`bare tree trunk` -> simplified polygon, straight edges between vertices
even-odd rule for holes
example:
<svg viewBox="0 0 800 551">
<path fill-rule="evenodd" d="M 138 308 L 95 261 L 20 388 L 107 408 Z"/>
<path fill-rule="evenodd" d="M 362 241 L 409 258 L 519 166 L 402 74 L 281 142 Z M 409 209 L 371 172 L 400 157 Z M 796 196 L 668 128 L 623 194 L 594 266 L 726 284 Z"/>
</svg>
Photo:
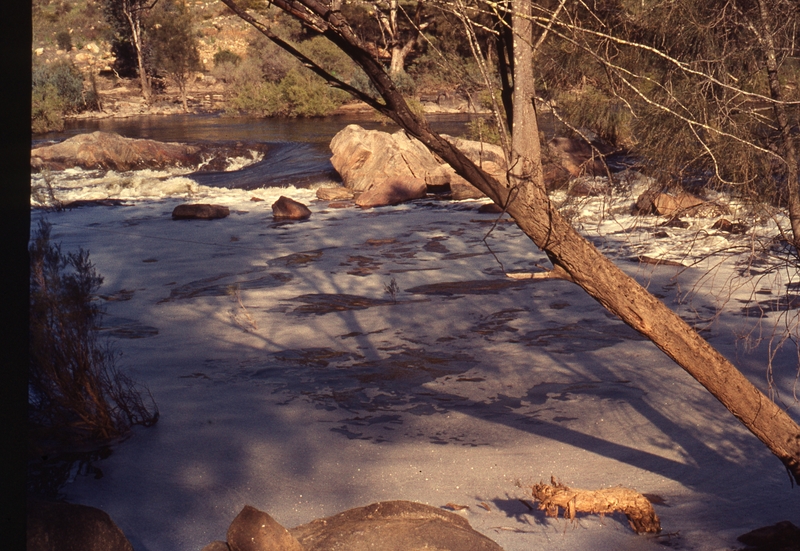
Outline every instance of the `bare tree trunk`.
<svg viewBox="0 0 800 551">
<path fill-rule="evenodd" d="M 123 5 L 123 12 L 127 19 L 131 28 L 132 38 L 137 55 L 137 59 L 139 75 L 143 98 L 149 103 L 151 95 L 150 84 L 145 69 L 143 48 L 141 32 L 141 17 L 140 8 L 133 7 L 129 0 L 124 0 Z"/>
<path fill-rule="evenodd" d="M 418 27 L 413 30 L 410 38 L 404 41 L 402 36 L 403 34 L 398 22 L 398 12 L 400 9 L 398 0 L 389 0 L 388 5 L 388 13 L 378 13 L 378 21 L 386 38 L 386 46 L 391 55 L 390 62 L 389 73 L 392 77 L 404 72 L 406 59 L 416 46 L 419 39 L 419 31 L 424 25 Z M 417 16 L 419 15 L 422 5 L 420 1 L 417 5 Z"/>
<path fill-rule="evenodd" d="M 378 110 L 389 117 L 455 169 L 457 173 L 486 194 L 497 204 L 507 209 L 518 225 L 552 260 L 556 275 L 576 283 L 607 309 L 650 340 L 707 389 L 778 457 L 796 481 L 800 484 L 800 428 L 788 414 L 762 393 L 735 367 L 675 313 L 615 265 L 584 238 L 562 217 L 547 195 L 538 156 L 519 164 L 515 185 L 507 187 L 479 168 L 447 140 L 431 131 L 425 119 L 414 114 L 396 89 L 378 61 L 367 50 L 340 14 L 318 0 L 272 0 L 275 6 L 322 32 L 365 71 L 386 103 L 370 103 Z M 519 73 L 520 65 L 515 62 L 514 87 L 526 104 L 526 97 L 532 97 L 532 82 L 522 85 L 525 72 Z M 523 145 L 515 135 L 518 153 L 534 155 L 538 145 Z M 221 0 L 237 14 L 247 16 L 232 0 Z M 514 123 L 519 132 L 529 135 L 531 127 L 519 127 L 515 105 Z M 522 121 L 537 128 L 535 114 Z M 529 5 L 529 0 L 515 0 L 515 6 Z M 341 83 L 329 75 L 329 81 L 341 88 Z M 515 35 L 516 45 L 526 42 Z M 538 133 L 527 138 L 538 142 Z"/>
<path fill-rule="evenodd" d="M 770 20 L 770 12 L 765 0 L 759 0 L 760 31 L 759 38 L 763 49 L 770 90 L 770 96 L 773 100 L 772 107 L 779 129 L 782 155 L 787 167 L 787 179 L 788 207 L 793 244 L 800 252 L 800 162 L 791 132 L 779 79 L 776 51 Z"/>
</svg>

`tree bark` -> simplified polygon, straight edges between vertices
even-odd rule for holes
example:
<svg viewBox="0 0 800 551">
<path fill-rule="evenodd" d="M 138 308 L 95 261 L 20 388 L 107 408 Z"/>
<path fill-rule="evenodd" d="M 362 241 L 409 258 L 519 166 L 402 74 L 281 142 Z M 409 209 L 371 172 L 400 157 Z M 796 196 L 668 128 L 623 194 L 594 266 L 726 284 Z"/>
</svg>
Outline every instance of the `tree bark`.
<svg viewBox="0 0 800 551">
<path fill-rule="evenodd" d="M 800 252 L 800 162 L 791 132 L 779 78 L 777 59 L 769 9 L 765 0 L 759 0 L 760 34 L 758 38 L 762 46 L 770 90 L 770 96 L 773 100 L 772 107 L 780 133 L 781 153 L 787 167 L 787 199 L 793 245 Z"/>
<path fill-rule="evenodd" d="M 144 100 L 149 103 L 151 97 L 149 80 L 146 73 L 144 59 L 143 47 L 141 33 L 141 15 L 140 10 L 133 6 L 129 0 L 124 0 L 123 5 L 123 12 L 127 19 L 131 28 L 132 38 L 137 55 L 137 59 L 140 83 Z"/>
<path fill-rule="evenodd" d="M 371 56 L 341 15 L 318 0 L 272 0 L 275 6 L 322 32 L 365 71 L 386 103 L 376 107 L 455 169 L 457 173 L 483 192 L 510 214 L 518 225 L 553 262 L 554 270 L 581 287 L 604 307 L 650 340 L 708 390 L 779 458 L 794 479 L 800 485 L 800 428 L 790 416 L 762 393 L 735 367 L 674 312 L 621 270 L 576 231 L 560 214 L 547 195 L 539 157 L 515 164 L 521 173 L 515 175 L 513 185 L 507 187 L 480 169 L 448 141 L 430 130 L 426 120 L 412 112 L 378 61 Z M 515 62 L 514 94 L 519 90 L 525 104 L 532 95 L 532 78 L 526 93 L 519 64 Z M 536 156 L 538 145 L 523 145 L 517 140 L 519 150 Z M 528 130 L 536 128 L 535 111 L 526 111 Z M 234 0 L 221 0 L 237 12 Z M 515 6 L 529 4 L 529 0 L 515 0 Z M 519 45 L 526 42 L 516 35 L 514 41 Z M 538 133 L 526 138 L 538 142 Z M 515 105 L 514 124 L 519 123 Z M 532 104 L 522 109 L 534 109 Z"/>
</svg>

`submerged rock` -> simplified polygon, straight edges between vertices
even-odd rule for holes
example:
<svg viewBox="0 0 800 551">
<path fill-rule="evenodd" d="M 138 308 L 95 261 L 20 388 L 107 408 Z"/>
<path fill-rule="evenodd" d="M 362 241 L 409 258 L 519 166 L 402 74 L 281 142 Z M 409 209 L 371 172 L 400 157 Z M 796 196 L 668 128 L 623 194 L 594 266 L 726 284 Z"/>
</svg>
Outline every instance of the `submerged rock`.
<svg viewBox="0 0 800 551">
<path fill-rule="evenodd" d="M 223 218 L 229 216 L 230 212 L 229 208 L 221 205 L 203 204 L 182 204 L 175 207 L 172 212 L 172 216 L 173 220 L 199 219 L 209 220 Z"/>
</svg>

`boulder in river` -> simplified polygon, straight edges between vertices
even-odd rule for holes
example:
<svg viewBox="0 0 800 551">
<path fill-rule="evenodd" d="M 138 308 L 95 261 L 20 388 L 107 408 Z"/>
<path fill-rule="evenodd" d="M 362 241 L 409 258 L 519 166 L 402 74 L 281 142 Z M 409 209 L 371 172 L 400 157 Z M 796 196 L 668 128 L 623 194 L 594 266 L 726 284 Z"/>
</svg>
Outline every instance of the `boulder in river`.
<svg viewBox="0 0 800 551">
<path fill-rule="evenodd" d="M 227 217 L 230 213 L 229 208 L 221 205 L 203 204 L 182 204 L 175 207 L 172 212 L 172 216 L 173 220 L 201 219 L 208 220 L 223 218 Z"/>
<path fill-rule="evenodd" d="M 272 205 L 273 214 L 273 218 L 279 220 L 303 220 L 309 218 L 312 214 L 309 208 L 304 204 L 290 198 L 281 195 L 278 200 Z"/>
<path fill-rule="evenodd" d="M 418 178 L 424 181 L 426 174 L 437 169 L 440 164 L 421 142 L 408 136 L 403 130 L 391 134 L 375 130 L 366 130 L 357 125 L 349 125 L 334 136 L 330 144 L 333 155 L 330 161 L 341 176 L 345 187 L 357 192 L 363 191 L 393 178 Z"/>
<path fill-rule="evenodd" d="M 88 169 L 109 169 L 120 171 L 148 168 L 161 168 L 169 166 L 193 166 L 202 162 L 200 146 L 160 142 L 154 140 L 126 138 L 113 133 L 98 131 L 91 133 L 78 135 L 57 144 L 35 148 L 31 152 L 31 168 L 38 170 L 48 169 L 55 170 L 62 170 L 66 168 L 77 167 Z"/>
</svg>

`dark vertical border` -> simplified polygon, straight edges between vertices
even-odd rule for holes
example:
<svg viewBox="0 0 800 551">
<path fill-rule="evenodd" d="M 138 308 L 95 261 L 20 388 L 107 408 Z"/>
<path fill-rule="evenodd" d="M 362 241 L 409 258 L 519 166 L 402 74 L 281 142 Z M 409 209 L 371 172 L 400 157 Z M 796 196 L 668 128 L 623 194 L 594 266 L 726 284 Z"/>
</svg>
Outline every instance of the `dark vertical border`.
<svg viewBox="0 0 800 551">
<path fill-rule="evenodd" d="M 18 0 L 4 3 L 0 25 L 0 81 L 3 85 L 0 106 L 0 241 L 2 249 L 0 268 L 0 336 L 2 340 L 0 355 L 2 368 L 0 407 L 2 414 L 2 471 L 0 532 L 5 549 L 24 549 L 26 544 L 25 515 L 26 486 L 25 481 L 27 440 L 26 421 L 28 354 L 28 292 L 29 286 L 27 250 L 30 222 L 30 155 L 31 45 L 32 41 L 31 0 Z"/>
</svg>

